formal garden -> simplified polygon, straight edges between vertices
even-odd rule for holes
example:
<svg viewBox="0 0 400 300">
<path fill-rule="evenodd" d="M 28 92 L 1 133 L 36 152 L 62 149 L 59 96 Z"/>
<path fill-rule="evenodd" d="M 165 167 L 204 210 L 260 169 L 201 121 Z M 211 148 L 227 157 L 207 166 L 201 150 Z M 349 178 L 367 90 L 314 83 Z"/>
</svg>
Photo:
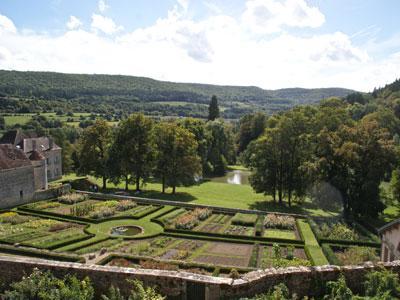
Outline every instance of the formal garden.
<svg viewBox="0 0 400 300">
<path fill-rule="evenodd" d="M 192 204 L 161 205 L 159 202 L 146 199 L 108 195 L 104 196 L 72 193 L 51 200 L 38 202 L 2 211 L 0 215 L 0 251 L 4 253 L 59 260 L 105 265 L 152 269 L 175 270 L 184 270 L 200 274 L 235 278 L 246 272 L 261 268 L 297 266 L 362 264 L 367 261 L 375 261 L 379 259 L 380 243 L 378 237 L 356 222 L 346 223 L 337 216 L 331 218 L 311 217 L 307 215 L 230 209 Z"/>
</svg>

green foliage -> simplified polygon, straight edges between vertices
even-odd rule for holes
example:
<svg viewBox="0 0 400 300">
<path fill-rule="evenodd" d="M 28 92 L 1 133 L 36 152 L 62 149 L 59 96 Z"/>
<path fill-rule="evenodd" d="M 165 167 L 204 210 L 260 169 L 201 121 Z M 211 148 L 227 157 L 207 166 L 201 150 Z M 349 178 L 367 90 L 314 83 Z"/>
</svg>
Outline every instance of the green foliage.
<svg viewBox="0 0 400 300">
<path fill-rule="evenodd" d="M 50 300 L 89 300 L 94 299 L 94 290 L 88 278 L 81 280 L 78 279 L 74 276 L 68 275 L 61 279 L 56 278 L 49 272 L 43 272 L 35 269 L 32 274 L 27 277 L 24 277 L 21 281 L 13 283 L 10 290 L 8 290 L 2 295 L 2 299 L 12 300 L 27 299 Z"/>
<path fill-rule="evenodd" d="M 209 109 L 208 120 L 213 121 L 218 118 L 219 118 L 220 114 L 217 97 L 214 95 L 213 95 L 210 102 L 209 107 Z"/>
<path fill-rule="evenodd" d="M 244 151 L 247 147 L 250 142 L 257 139 L 264 131 L 267 125 L 267 117 L 264 113 L 259 112 L 251 114 L 248 114 L 242 117 L 239 122 L 239 131 L 237 135 L 238 152 L 240 153 Z"/>
<path fill-rule="evenodd" d="M 387 270 L 380 271 L 375 271 L 371 272 L 366 275 L 365 288 L 365 292 L 366 296 L 375 297 L 372 299 L 380 299 L 387 300 L 400 297 L 400 288 L 399 277 L 398 275 Z"/>
<path fill-rule="evenodd" d="M 352 291 L 348 288 L 346 282 L 345 278 L 342 273 L 337 281 L 331 281 L 327 283 L 327 287 L 328 293 L 329 294 L 325 295 L 324 299 L 329 300 L 351 300 L 353 299 L 353 295 Z"/>
<path fill-rule="evenodd" d="M 156 177 L 160 179 L 162 183 L 162 192 L 165 193 L 165 188 L 169 186 L 172 187 L 172 192 L 174 195 L 176 187 L 181 185 L 188 186 L 195 184 L 195 179 L 202 175 L 201 164 L 200 159 L 197 154 L 198 145 L 193 134 L 188 130 L 173 123 L 162 123 L 156 129 L 155 139 L 156 149 L 156 164 L 155 173 Z"/>
<path fill-rule="evenodd" d="M 258 216 L 254 214 L 236 213 L 234 217 L 231 219 L 231 223 L 235 225 L 250 226 L 254 226 L 258 218 Z"/>
<path fill-rule="evenodd" d="M 378 258 L 376 249 L 368 247 L 350 247 L 341 252 L 336 253 L 336 255 L 340 261 L 342 265 L 354 265 L 361 264 L 367 261 L 374 262 L 380 261 L 379 260 L 379 256 Z"/>
<path fill-rule="evenodd" d="M 328 224 L 324 223 L 321 227 L 321 235 L 326 238 L 336 240 L 358 240 L 359 236 L 358 235 L 355 231 L 354 229 L 350 229 L 346 224 L 340 223 L 333 223 L 335 224 L 330 223 Z"/>
<path fill-rule="evenodd" d="M 264 222 L 264 226 L 267 228 L 274 228 L 281 229 L 294 230 L 296 225 L 296 221 L 294 217 L 289 216 L 274 214 L 269 213 L 271 214 L 267 214 L 267 215 Z"/>
</svg>

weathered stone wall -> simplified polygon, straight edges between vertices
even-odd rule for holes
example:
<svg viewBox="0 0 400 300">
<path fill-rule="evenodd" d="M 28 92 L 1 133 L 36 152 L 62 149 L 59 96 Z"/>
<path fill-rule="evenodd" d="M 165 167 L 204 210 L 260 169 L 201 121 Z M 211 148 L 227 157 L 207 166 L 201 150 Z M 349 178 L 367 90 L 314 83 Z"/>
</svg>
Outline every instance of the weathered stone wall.
<svg viewBox="0 0 400 300">
<path fill-rule="evenodd" d="M 32 163 L 34 167 L 34 180 L 35 190 L 44 190 L 48 188 L 47 177 L 47 170 L 46 161 L 44 160 L 40 160 L 36 161 L 32 161 Z"/>
<path fill-rule="evenodd" d="M 0 256 L 0 281 L 6 285 L 21 279 L 23 275 L 30 274 L 34 268 L 51 271 L 57 276 L 63 276 L 67 274 L 74 274 L 80 278 L 90 277 L 98 295 L 104 293 L 110 285 L 118 286 L 125 294 L 131 289 L 127 279 L 139 279 L 147 285 L 156 285 L 160 291 L 170 299 L 188 299 L 192 300 L 203 299 L 211 300 L 218 299 L 234 299 L 242 297 L 248 297 L 265 292 L 282 282 L 286 284 L 292 293 L 296 293 L 299 296 L 320 296 L 327 281 L 336 280 L 340 273 L 344 274 L 348 284 L 354 291 L 359 292 L 364 289 L 363 284 L 367 272 L 384 267 L 400 274 L 400 261 L 376 265 L 368 264 L 361 266 L 338 267 L 334 266 L 314 267 L 295 267 L 283 269 L 269 269 L 251 272 L 236 280 L 194 274 L 185 272 L 123 268 L 106 266 L 88 265 L 75 263 L 57 262 L 29 258 Z"/>
<path fill-rule="evenodd" d="M 60 179 L 62 176 L 62 164 L 61 149 L 53 149 L 43 152 L 43 153 L 46 158 L 47 166 L 47 178 L 49 182 L 52 181 Z"/>
<path fill-rule="evenodd" d="M 6 208 L 11 207 L 22 204 L 29 203 L 33 198 L 34 193 L 35 189 L 34 184 L 34 170 L 32 165 L 30 166 L 23 167 L 12 169 L 0 170 L 0 208 Z"/>
<path fill-rule="evenodd" d="M 71 185 L 67 184 L 62 185 L 62 186 L 45 190 L 40 191 L 36 191 L 33 197 L 33 202 L 45 200 L 55 198 L 63 194 L 69 193 L 71 189 Z"/>
</svg>

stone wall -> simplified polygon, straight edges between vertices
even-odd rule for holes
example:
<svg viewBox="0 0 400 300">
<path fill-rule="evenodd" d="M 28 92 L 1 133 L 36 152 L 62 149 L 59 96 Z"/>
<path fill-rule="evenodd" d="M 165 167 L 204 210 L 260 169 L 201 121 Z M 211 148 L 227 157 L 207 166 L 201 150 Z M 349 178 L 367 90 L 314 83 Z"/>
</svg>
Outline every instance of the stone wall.
<svg viewBox="0 0 400 300">
<path fill-rule="evenodd" d="M 68 184 L 63 184 L 62 186 L 45 190 L 40 191 L 36 191 L 33 197 L 33 202 L 45 200 L 55 198 L 63 194 L 69 193 L 71 189 L 71 186 Z"/>
<path fill-rule="evenodd" d="M 44 160 L 39 160 L 35 161 L 32 161 L 32 165 L 34 166 L 34 180 L 35 190 L 44 190 L 48 188 L 47 177 L 47 170 L 46 161 Z"/>
<path fill-rule="evenodd" d="M 47 178 L 49 182 L 52 181 L 60 179 L 62 176 L 62 164 L 61 149 L 53 149 L 43 152 L 43 153 L 46 158 L 47 166 Z"/>
<path fill-rule="evenodd" d="M 35 189 L 34 184 L 34 170 L 32 165 L 13 169 L 0 170 L 0 208 L 6 208 L 28 203 L 32 200 L 34 193 Z"/>
<path fill-rule="evenodd" d="M 340 267 L 334 266 L 312 267 L 295 267 L 283 269 L 269 269 L 251 272 L 245 275 L 240 279 L 235 280 L 176 271 L 150 270 L 79 264 L 79 263 L 56 262 L 30 258 L 0 256 L 0 281 L 7 286 L 12 282 L 19 280 L 25 275 L 31 273 L 34 268 L 51 271 L 57 276 L 63 276 L 67 274 L 74 274 L 80 278 L 90 277 L 98 296 L 106 291 L 110 285 L 118 286 L 124 293 L 128 293 L 130 286 L 126 279 L 139 279 L 147 285 L 156 285 L 161 293 L 168 295 L 168 299 L 196 300 L 233 299 L 244 297 L 248 297 L 265 292 L 282 282 L 286 284 L 292 293 L 296 293 L 299 296 L 319 296 L 323 291 L 323 287 L 327 281 L 336 280 L 340 273 L 344 274 L 350 287 L 357 292 L 362 291 L 365 274 L 370 271 L 384 267 L 400 274 L 400 261 L 376 265 L 368 264 L 361 266 L 354 266 Z"/>
</svg>

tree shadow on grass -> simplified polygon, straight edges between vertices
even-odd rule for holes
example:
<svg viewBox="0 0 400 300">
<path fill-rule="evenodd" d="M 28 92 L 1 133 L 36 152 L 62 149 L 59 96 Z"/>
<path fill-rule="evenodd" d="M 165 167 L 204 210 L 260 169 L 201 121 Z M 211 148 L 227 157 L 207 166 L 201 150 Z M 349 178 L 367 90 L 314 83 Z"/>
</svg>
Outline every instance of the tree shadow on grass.
<svg viewBox="0 0 400 300">
<path fill-rule="evenodd" d="M 296 204 L 290 207 L 285 203 L 282 204 L 276 203 L 270 200 L 266 200 L 262 201 L 257 201 L 249 205 L 249 208 L 268 212 L 274 212 L 289 213 L 304 214 L 305 210 L 301 207 Z"/>
<path fill-rule="evenodd" d="M 159 191 L 153 190 L 143 190 L 139 192 L 133 191 L 135 190 L 124 191 L 123 189 L 115 188 L 108 188 L 105 190 L 100 190 L 100 192 L 104 192 L 112 194 L 125 195 L 136 197 L 149 198 L 156 199 L 173 201 L 182 202 L 188 202 L 193 201 L 198 199 L 192 195 L 188 193 L 182 192 L 177 192 L 176 194 L 166 193 L 164 194 Z"/>
</svg>

